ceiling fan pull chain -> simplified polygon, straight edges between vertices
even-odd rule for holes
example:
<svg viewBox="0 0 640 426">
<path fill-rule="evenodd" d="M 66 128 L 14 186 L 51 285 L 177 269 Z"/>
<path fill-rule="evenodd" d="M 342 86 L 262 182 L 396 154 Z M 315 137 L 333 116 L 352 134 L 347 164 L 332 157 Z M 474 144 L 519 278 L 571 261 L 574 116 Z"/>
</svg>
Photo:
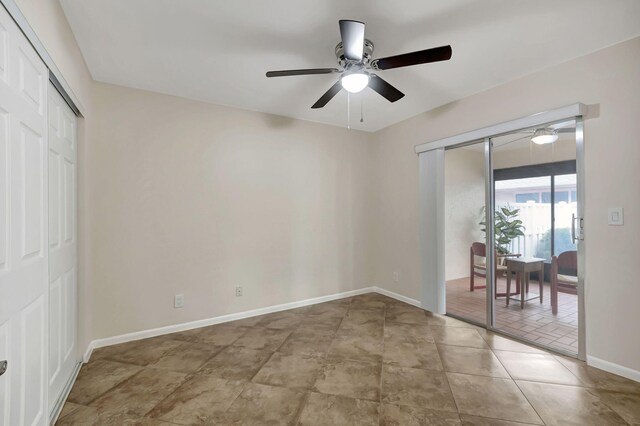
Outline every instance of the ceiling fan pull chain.
<svg viewBox="0 0 640 426">
<path fill-rule="evenodd" d="M 363 123 L 364 119 L 363 121 L 363 96 L 361 93 L 360 97 L 361 101 L 361 114 L 360 123 Z"/>
<path fill-rule="evenodd" d="M 350 93 L 347 91 L 347 112 L 347 126 L 349 130 L 350 128 Z"/>
</svg>

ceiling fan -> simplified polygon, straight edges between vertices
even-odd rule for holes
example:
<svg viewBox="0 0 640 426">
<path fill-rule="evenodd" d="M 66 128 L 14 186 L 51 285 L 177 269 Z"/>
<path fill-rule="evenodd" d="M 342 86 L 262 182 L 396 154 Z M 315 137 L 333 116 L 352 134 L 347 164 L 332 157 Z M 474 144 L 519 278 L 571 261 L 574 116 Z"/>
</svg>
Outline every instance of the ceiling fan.
<svg viewBox="0 0 640 426">
<path fill-rule="evenodd" d="M 403 93 L 371 71 L 385 70 L 433 62 L 450 60 L 452 53 L 451 45 L 444 46 L 372 60 L 374 45 L 370 40 L 364 38 L 365 24 L 361 22 L 352 20 L 340 20 L 339 24 L 342 41 L 335 47 L 335 53 L 339 64 L 342 69 L 334 68 L 322 68 L 270 71 L 266 73 L 266 77 L 279 77 L 286 76 L 341 73 L 340 79 L 312 106 L 313 109 L 322 108 L 344 88 L 351 93 L 357 93 L 369 87 L 392 103 L 404 97 Z"/>
</svg>

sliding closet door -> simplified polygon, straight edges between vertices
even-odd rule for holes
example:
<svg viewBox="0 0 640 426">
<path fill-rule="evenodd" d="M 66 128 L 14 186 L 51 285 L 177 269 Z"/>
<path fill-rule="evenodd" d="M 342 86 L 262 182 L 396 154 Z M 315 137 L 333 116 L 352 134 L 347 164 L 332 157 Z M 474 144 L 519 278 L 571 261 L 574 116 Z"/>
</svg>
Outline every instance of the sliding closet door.
<svg viewBox="0 0 640 426">
<path fill-rule="evenodd" d="M 54 410 L 66 386 L 71 379 L 78 361 L 76 344 L 77 302 L 77 249 L 76 226 L 76 161 L 77 157 L 76 130 L 76 117 L 53 85 L 49 84 L 49 154 L 48 158 L 49 166 L 49 396 L 49 413 Z"/>
<path fill-rule="evenodd" d="M 5 10 L 0 6 L 0 362 L 6 361 L 0 369 L 0 425 L 48 425 L 47 398 L 47 367 L 46 363 L 48 307 L 47 278 L 48 274 L 47 165 L 47 91 L 48 72 L 45 66 Z"/>
</svg>

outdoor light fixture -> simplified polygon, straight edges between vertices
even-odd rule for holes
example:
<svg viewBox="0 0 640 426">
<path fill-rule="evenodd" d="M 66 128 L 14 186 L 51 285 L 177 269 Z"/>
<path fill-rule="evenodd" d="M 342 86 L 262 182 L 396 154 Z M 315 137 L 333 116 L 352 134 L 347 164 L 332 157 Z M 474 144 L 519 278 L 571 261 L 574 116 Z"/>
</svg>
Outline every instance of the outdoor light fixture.
<svg viewBox="0 0 640 426">
<path fill-rule="evenodd" d="M 540 145 L 553 143 L 558 140 L 558 135 L 555 130 L 551 129 L 543 128 L 545 129 L 536 129 L 531 140 L 533 143 Z"/>
<path fill-rule="evenodd" d="M 342 77 L 340 81 L 343 88 L 347 91 L 351 93 L 357 93 L 361 91 L 368 86 L 370 77 L 368 73 L 364 71 L 360 70 L 352 73 L 345 73 Z"/>
</svg>

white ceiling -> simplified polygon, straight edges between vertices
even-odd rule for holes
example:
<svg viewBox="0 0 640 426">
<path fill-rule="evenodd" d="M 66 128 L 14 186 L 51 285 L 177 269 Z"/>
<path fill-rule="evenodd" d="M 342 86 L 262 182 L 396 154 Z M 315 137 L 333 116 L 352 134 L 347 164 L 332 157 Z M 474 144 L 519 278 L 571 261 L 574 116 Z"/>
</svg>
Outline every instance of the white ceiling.
<svg viewBox="0 0 640 426">
<path fill-rule="evenodd" d="M 323 109 L 313 111 L 310 107 L 337 79 L 336 75 L 299 76 L 267 79 L 264 73 L 269 70 L 336 66 L 334 49 L 339 40 L 338 19 L 354 19 L 366 22 L 366 37 L 375 44 L 374 58 L 449 44 L 454 48 L 451 61 L 378 72 L 381 76 L 407 95 L 393 105 L 369 89 L 358 95 L 351 95 L 351 127 L 374 131 L 436 107 L 539 70 L 640 35 L 640 0 L 549 0 L 527 1 L 501 0 L 410 0 L 406 1 L 362 0 L 60 0 L 93 77 L 99 81 L 174 95 L 220 104 L 342 126 L 347 126 L 347 96 L 344 90 Z M 359 123 L 361 97 L 364 103 L 364 123 Z"/>
</svg>

